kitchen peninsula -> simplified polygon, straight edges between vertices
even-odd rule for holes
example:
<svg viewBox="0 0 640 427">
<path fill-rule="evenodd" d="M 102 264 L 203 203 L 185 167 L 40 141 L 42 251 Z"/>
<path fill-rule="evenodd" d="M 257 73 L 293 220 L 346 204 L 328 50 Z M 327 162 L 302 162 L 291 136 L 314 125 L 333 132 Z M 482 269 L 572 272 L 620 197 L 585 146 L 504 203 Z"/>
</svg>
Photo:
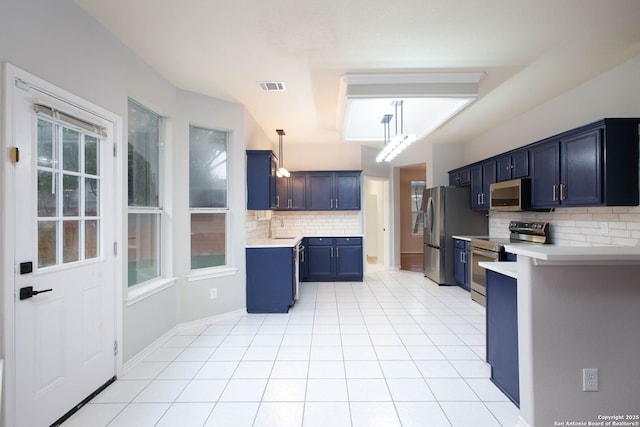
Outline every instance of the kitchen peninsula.
<svg viewBox="0 0 640 427">
<path fill-rule="evenodd" d="M 563 425 L 553 423 L 600 421 L 598 417 L 612 414 L 639 416 L 640 372 L 638 365 L 640 352 L 640 247 L 578 247 L 506 245 L 505 250 L 517 254 L 517 302 L 520 396 L 520 414 L 518 426 L 525 427 Z M 583 372 L 585 368 L 598 368 L 597 391 L 583 391 Z"/>
</svg>

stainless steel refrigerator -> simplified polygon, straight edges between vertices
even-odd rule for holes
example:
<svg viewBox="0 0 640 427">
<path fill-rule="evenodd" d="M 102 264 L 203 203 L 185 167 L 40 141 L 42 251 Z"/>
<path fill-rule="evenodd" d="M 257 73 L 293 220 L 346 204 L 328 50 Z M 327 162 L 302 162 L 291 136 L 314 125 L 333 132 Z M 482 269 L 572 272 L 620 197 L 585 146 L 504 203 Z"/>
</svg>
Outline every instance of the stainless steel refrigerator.
<svg viewBox="0 0 640 427">
<path fill-rule="evenodd" d="M 424 275 L 440 285 L 456 285 L 454 274 L 455 261 L 454 256 L 455 250 L 452 235 L 488 235 L 488 219 L 485 211 L 475 211 L 471 209 L 470 187 L 440 187 L 427 188 L 423 194 L 424 254 Z"/>
</svg>

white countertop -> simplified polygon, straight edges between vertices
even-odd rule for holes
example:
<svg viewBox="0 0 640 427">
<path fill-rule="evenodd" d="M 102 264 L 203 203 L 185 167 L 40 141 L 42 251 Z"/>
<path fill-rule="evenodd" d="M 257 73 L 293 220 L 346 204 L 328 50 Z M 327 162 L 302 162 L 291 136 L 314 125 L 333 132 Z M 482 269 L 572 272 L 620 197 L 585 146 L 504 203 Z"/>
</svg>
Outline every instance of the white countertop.
<svg viewBox="0 0 640 427">
<path fill-rule="evenodd" d="M 512 278 L 517 279 L 517 262 L 479 262 L 478 265 L 488 270 L 494 271 Z"/>
<path fill-rule="evenodd" d="M 294 247 L 305 237 L 341 238 L 352 237 L 365 237 L 361 234 L 355 234 L 351 233 L 347 234 L 333 233 L 331 234 L 306 234 L 303 236 L 287 236 L 281 237 L 277 235 L 271 239 L 265 237 L 247 244 L 246 243 L 246 248 L 259 248 Z"/>
<path fill-rule="evenodd" d="M 452 238 L 455 239 L 467 241 L 470 241 L 471 239 L 482 238 L 489 238 L 489 236 L 487 235 L 453 235 Z"/>
<path fill-rule="evenodd" d="M 567 246 L 545 245 L 528 245 L 517 244 L 513 245 L 505 245 L 505 251 L 532 258 L 536 260 L 561 263 L 570 263 L 579 262 L 595 264 L 600 263 L 606 264 L 611 263 L 640 264 L 640 247 L 614 246 Z"/>
<path fill-rule="evenodd" d="M 292 248 L 296 246 L 300 242 L 303 237 L 301 236 L 295 236 L 287 238 L 277 238 L 277 235 L 276 238 L 268 239 L 270 238 L 265 238 L 258 240 L 246 245 L 246 248 L 270 248 L 287 247 Z"/>
</svg>

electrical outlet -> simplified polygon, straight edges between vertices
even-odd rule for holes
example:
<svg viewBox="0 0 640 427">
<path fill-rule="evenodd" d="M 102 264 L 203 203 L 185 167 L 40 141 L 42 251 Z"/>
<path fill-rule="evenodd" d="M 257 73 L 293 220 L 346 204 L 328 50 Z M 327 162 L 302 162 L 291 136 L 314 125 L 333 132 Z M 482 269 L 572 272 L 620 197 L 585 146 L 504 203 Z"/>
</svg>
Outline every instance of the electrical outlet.
<svg viewBox="0 0 640 427">
<path fill-rule="evenodd" d="M 583 391 L 598 391 L 598 368 L 583 368 Z"/>
<path fill-rule="evenodd" d="M 210 288 L 210 299 L 214 299 L 217 298 L 217 288 Z"/>
</svg>

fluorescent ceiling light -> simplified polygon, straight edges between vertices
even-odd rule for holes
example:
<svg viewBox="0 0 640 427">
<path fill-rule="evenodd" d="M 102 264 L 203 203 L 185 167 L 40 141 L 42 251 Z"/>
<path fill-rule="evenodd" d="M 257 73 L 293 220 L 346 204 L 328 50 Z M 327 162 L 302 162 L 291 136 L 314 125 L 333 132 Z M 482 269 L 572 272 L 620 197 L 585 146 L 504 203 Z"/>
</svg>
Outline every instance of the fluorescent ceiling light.
<svg viewBox="0 0 640 427">
<path fill-rule="evenodd" d="M 338 122 L 342 122 L 342 139 L 346 141 L 369 142 L 384 142 L 384 135 L 380 128 L 380 117 L 393 112 L 392 100 L 402 100 L 404 104 L 404 134 L 415 134 L 418 140 L 432 132 L 477 98 L 478 84 L 484 75 L 483 73 L 423 73 L 421 74 L 369 74 L 346 75 L 342 76 L 341 93 L 342 107 L 338 114 L 344 113 L 342 121 L 338 116 Z M 395 135 L 393 126 L 390 135 Z"/>
</svg>

